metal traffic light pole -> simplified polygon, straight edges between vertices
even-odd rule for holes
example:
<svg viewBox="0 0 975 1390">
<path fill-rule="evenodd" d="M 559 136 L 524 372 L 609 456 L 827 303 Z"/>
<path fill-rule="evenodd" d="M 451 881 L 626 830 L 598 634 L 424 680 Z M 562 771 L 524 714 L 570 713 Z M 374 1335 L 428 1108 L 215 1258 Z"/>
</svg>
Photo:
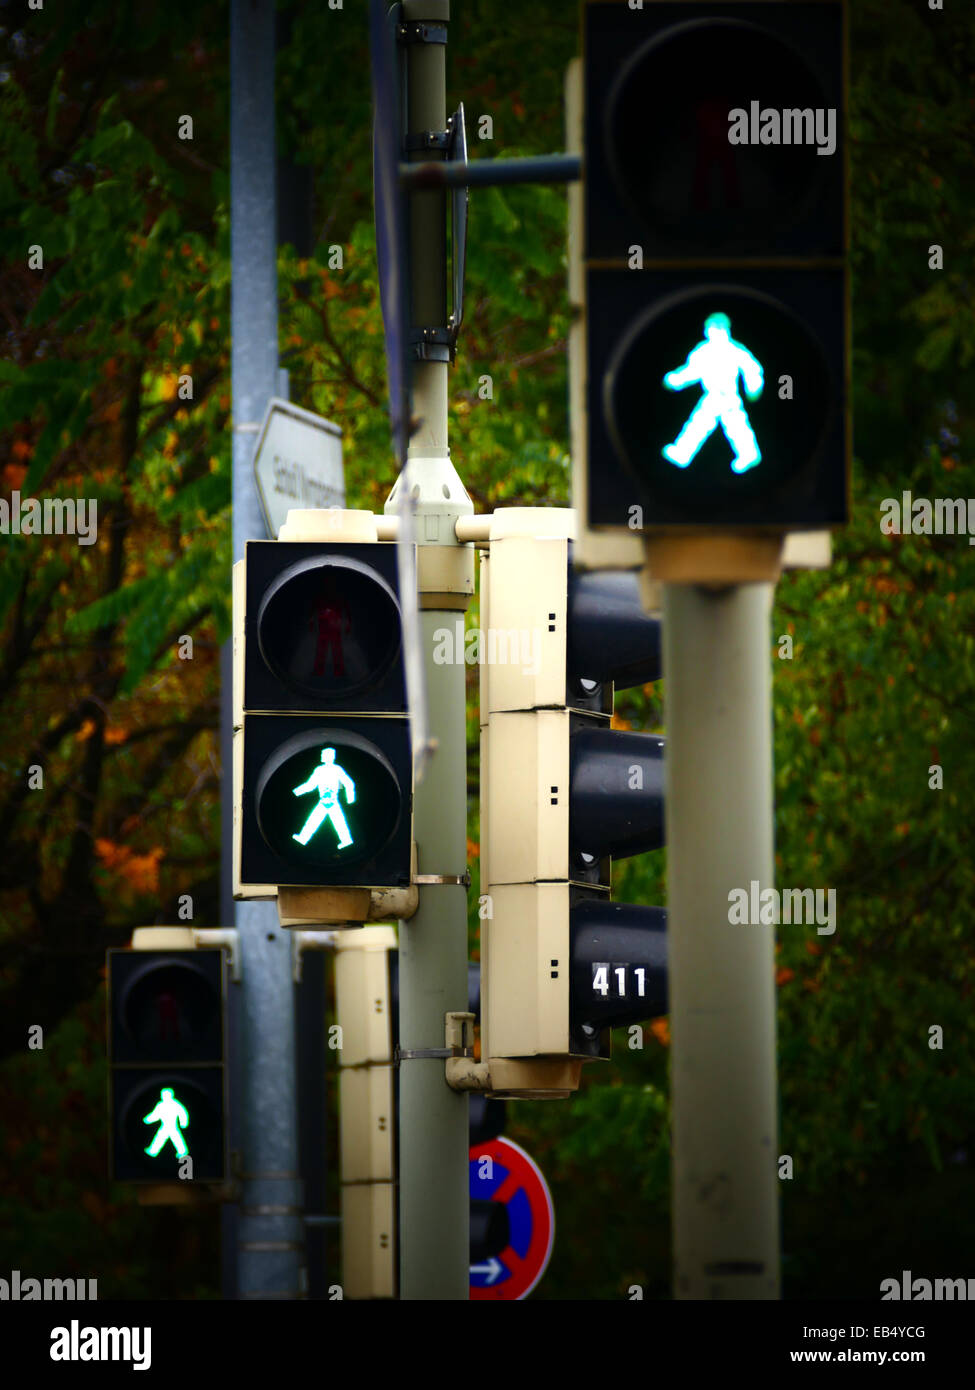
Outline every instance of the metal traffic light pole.
<svg viewBox="0 0 975 1390">
<path fill-rule="evenodd" d="M 716 590 L 690 584 L 663 584 L 665 696 L 667 737 L 665 809 L 668 852 L 668 959 L 671 1038 L 674 1271 L 675 1297 L 691 1299 L 776 1299 L 779 1295 L 774 949 L 774 927 L 729 924 L 729 889 L 773 884 L 772 732 L 769 627 L 772 584 L 738 584 Z"/>
<path fill-rule="evenodd" d="M 281 928 L 273 902 L 237 902 L 234 913 L 242 960 L 239 1006 L 240 1061 L 238 1074 L 243 1187 L 237 1233 L 237 1296 L 242 1299 L 297 1299 L 303 1262 L 302 1191 L 298 1167 L 292 943 L 289 933 Z M 277 385 L 277 310 L 274 112 L 274 0 L 234 0 L 231 13 L 231 280 L 233 433 L 233 560 L 242 559 L 246 540 L 266 536 L 253 470 L 253 452 L 260 420 Z M 224 811 L 229 816 L 230 763 L 224 741 Z M 232 682 L 225 665 L 222 716 L 227 723 Z"/>
<path fill-rule="evenodd" d="M 456 518 L 473 515 L 473 506 L 449 457 L 447 423 L 449 353 L 434 348 L 431 355 L 413 363 L 412 415 L 421 422 L 409 442 L 406 481 L 416 500 L 416 527 L 423 650 L 430 728 L 436 731 L 437 748 L 415 790 L 414 832 L 418 850 L 419 906 L 415 916 L 399 925 L 399 1182 L 400 1298 L 408 1300 L 468 1300 L 469 1294 L 468 1098 L 447 1086 L 444 1072 L 445 1014 L 467 1007 L 466 705 L 464 663 L 436 664 L 434 633 L 463 615 L 473 591 L 473 549 L 456 543 Z M 407 31 L 408 135 L 446 130 L 445 30 L 450 0 L 404 0 L 401 19 Z M 441 189 L 415 193 L 410 202 L 412 324 L 419 329 L 446 327 L 446 193 Z M 396 514 L 395 488 L 384 510 Z M 418 149 L 411 158 L 429 158 Z"/>
</svg>

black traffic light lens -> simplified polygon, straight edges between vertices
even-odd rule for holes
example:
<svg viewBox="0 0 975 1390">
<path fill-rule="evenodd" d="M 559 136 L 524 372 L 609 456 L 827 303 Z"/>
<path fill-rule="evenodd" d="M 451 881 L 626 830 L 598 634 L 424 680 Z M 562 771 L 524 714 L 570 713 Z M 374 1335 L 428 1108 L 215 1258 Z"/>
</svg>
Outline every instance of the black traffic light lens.
<svg viewBox="0 0 975 1390">
<path fill-rule="evenodd" d="M 666 909 L 591 899 L 576 903 L 571 909 L 570 934 L 570 1021 L 572 1029 L 590 1034 L 607 1027 L 621 1027 L 667 1013 Z"/>
<path fill-rule="evenodd" d="M 155 1059 L 175 1061 L 192 1058 L 209 1045 L 212 1056 L 218 1047 L 221 1016 L 221 996 L 212 979 L 208 978 L 190 961 L 172 961 L 161 964 L 147 964 L 128 981 L 120 1002 L 121 1024 L 137 1052 Z"/>
<path fill-rule="evenodd" d="M 673 25 L 637 50 L 612 82 L 604 123 L 605 154 L 619 195 L 637 219 L 634 241 L 643 227 L 680 243 L 687 255 L 716 242 L 725 248 L 766 247 L 771 239 L 786 233 L 821 195 L 831 159 L 836 158 L 837 111 L 829 118 L 830 102 L 803 56 L 790 44 L 752 23 L 711 18 Z M 768 140 L 774 132 L 773 117 L 762 118 L 762 112 L 789 112 L 790 143 L 781 142 L 786 127 L 780 114 L 777 143 L 730 143 L 730 111 L 748 113 L 744 133 Z M 816 111 L 820 112 L 821 143 L 817 145 Z M 796 137 L 813 143 L 792 143 L 793 129 Z"/>
<path fill-rule="evenodd" d="M 257 780 L 255 793 L 257 822 L 266 844 L 288 864 L 322 870 L 324 883 L 329 883 L 328 870 L 374 858 L 387 845 L 398 825 L 403 811 L 403 799 L 399 780 L 385 754 L 365 737 L 340 729 L 330 729 L 323 723 L 319 728 L 296 735 L 282 744 L 266 761 Z"/>
<path fill-rule="evenodd" d="M 570 568 L 568 587 L 567 652 L 568 681 L 581 687 L 584 694 L 590 697 L 598 695 L 601 682 L 612 681 L 617 690 L 656 681 L 662 673 L 660 618 L 644 610 L 639 575 L 634 571 L 580 571 Z"/>
<path fill-rule="evenodd" d="M 264 662 L 289 689 L 325 706 L 346 703 L 382 682 L 400 654 L 401 617 L 397 598 L 386 580 L 369 566 L 345 555 L 325 554 L 299 560 L 277 577 L 263 596 L 257 615 L 257 638 Z"/>
<path fill-rule="evenodd" d="M 598 727 L 575 726 L 570 737 L 570 798 L 569 843 L 572 851 L 587 869 L 602 856 L 623 857 L 659 849 L 665 842 L 664 791 L 664 740 L 648 733 L 631 733 Z"/>
<path fill-rule="evenodd" d="M 633 323 L 612 357 L 603 381 L 603 408 L 614 447 L 632 475 L 662 501 L 693 513 L 697 520 L 721 522 L 729 506 L 746 507 L 751 500 L 761 504 L 794 482 L 815 458 L 836 401 L 828 366 L 819 342 L 797 316 L 771 296 L 716 283 L 656 303 Z"/>
<path fill-rule="evenodd" d="M 114 1178 L 122 1180 L 154 1179 L 165 1183 L 179 1178 L 186 1157 L 192 1158 L 192 1181 L 219 1181 L 224 1177 L 223 1145 L 223 1071 L 222 1067 L 154 1071 L 148 1079 L 143 1071 L 118 1070 L 113 1077 L 113 1102 L 117 1141 L 114 1151 Z"/>
<path fill-rule="evenodd" d="M 109 950 L 111 1063 L 131 1065 L 221 1062 L 223 1055 L 223 951 L 213 948 L 194 950 L 155 951 Z"/>
</svg>

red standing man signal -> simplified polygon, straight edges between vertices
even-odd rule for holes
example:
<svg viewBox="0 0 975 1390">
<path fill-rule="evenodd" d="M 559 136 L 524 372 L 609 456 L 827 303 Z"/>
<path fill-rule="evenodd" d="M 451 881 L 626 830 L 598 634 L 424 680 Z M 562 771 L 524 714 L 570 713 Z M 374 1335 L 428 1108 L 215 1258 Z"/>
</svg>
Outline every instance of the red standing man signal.
<svg viewBox="0 0 975 1390">
<path fill-rule="evenodd" d="M 327 657 L 331 655 L 334 676 L 342 679 L 345 675 L 343 633 L 348 634 L 352 628 L 351 610 L 347 599 L 336 593 L 332 582 L 326 579 L 309 624 L 316 638 L 316 649 L 314 663 L 314 675 L 325 677 Z"/>
</svg>

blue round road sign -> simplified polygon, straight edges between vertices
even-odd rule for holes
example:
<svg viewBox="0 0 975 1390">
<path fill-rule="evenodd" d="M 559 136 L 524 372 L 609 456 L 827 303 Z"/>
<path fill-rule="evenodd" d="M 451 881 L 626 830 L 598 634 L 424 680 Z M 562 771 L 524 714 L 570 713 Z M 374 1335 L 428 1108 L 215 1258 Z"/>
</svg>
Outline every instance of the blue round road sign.
<svg viewBox="0 0 975 1390">
<path fill-rule="evenodd" d="M 511 1140 L 502 1137 L 470 1147 L 470 1196 L 472 1200 L 492 1200 L 506 1204 L 510 1234 L 509 1245 L 499 1253 L 470 1268 L 470 1299 L 475 1300 L 519 1300 L 525 1298 L 538 1283 L 548 1264 L 554 1239 L 554 1211 L 550 1192 L 541 1171 L 531 1157 Z"/>
</svg>

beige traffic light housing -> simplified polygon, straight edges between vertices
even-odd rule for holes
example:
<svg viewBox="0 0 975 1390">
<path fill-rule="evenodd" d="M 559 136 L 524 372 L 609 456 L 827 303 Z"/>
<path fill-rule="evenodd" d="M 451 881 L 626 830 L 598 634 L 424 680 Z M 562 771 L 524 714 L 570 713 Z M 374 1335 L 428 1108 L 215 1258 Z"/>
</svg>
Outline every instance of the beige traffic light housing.
<svg viewBox="0 0 975 1390">
<path fill-rule="evenodd" d="M 342 1212 L 342 1285 L 344 1298 L 359 1299 L 395 1298 L 396 1294 L 395 1191 L 394 1145 L 395 1133 L 393 1053 L 389 953 L 398 946 L 394 928 L 380 925 L 336 936 L 335 977 L 337 1023 L 339 1028 L 339 1093 Z"/>
<path fill-rule="evenodd" d="M 579 1086 L 583 1058 L 572 1053 L 569 1029 L 570 864 L 569 859 L 569 740 L 572 715 L 567 704 L 568 596 L 569 543 L 575 533 L 575 515 L 570 509 L 512 509 L 494 514 L 489 549 L 481 557 L 481 623 L 488 647 L 481 665 L 481 1058 L 489 1070 L 492 1095 L 541 1098 L 565 1097 Z"/>
</svg>

